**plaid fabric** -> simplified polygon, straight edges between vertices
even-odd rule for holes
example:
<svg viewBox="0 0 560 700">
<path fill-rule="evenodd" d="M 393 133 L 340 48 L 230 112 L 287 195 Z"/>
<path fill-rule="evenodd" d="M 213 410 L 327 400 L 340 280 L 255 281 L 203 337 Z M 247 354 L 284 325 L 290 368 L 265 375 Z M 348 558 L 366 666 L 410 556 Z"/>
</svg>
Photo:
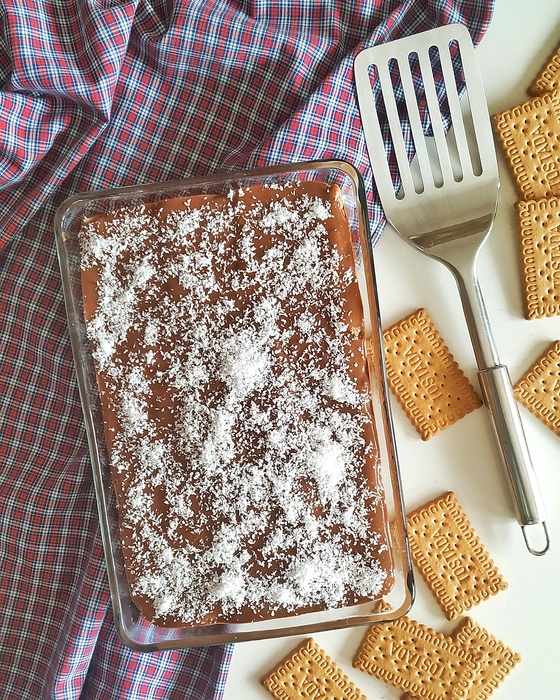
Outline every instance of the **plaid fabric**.
<svg viewBox="0 0 560 700">
<path fill-rule="evenodd" d="M 221 647 L 143 655 L 130 651 L 117 639 L 112 621 L 86 442 L 67 331 L 52 230 L 55 208 L 66 196 L 78 191 L 289 161 L 337 156 L 354 162 L 366 179 L 374 236 L 380 233 L 384 220 L 374 194 L 353 88 L 352 57 L 365 46 L 454 21 L 466 23 L 477 41 L 489 23 L 493 0 L 204 0 L 0 0 L 0 676 L 2 697 L 24 699 L 221 698 L 232 648 Z"/>
</svg>

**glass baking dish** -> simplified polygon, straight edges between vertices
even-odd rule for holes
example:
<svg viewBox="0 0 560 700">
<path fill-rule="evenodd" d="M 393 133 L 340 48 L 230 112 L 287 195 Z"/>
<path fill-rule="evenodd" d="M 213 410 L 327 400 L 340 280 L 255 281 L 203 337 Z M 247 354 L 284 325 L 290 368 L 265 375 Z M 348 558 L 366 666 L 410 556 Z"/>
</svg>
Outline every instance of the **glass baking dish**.
<svg viewBox="0 0 560 700">
<path fill-rule="evenodd" d="M 413 601 L 414 587 L 407 539 L 399 472 L 385 374 L 377 294 L 363 183 L 356 169 L 347 162 L 328 160 L 269 167 L 260 169 L 80 194 L 70 197 L 60 207 L 55 218 L 55 233 L 70 335 L 93 471 L 93 476 L 116 628 L 124 643 L 136 651 L 152 651 L 311 633 L 396 619 L 408 611 Z M 347 607 L 234 624 L 227 623 L 182 627 L 161 627 L 145 620 L 132 600 L 125 572 L 114 486 L 112 481 L 93 357 L 85 329 L 81 280 L 81 257 L 78 233 L 85 219 L 129 207 L 175 197 L 187 197 L 199 194 L 223 194 L 253 185 L 287 183 L 301 180 L 317 180 L 339 186 L 352 232 L 352 245 L 366 331 L 372 404 L 377 434 L 381 483 L 384 491 L 387 520 L 385 527 L 393 568 L 393 585 L 383 598 Z"/>
</svg>

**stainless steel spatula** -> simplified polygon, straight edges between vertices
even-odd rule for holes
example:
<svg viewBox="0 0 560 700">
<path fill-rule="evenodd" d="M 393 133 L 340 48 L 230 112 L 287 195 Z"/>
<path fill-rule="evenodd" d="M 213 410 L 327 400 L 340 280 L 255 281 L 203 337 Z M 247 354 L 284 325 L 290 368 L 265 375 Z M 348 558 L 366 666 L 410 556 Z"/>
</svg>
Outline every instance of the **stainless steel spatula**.
<svg viewBox="0 0 560 700">
<path fill-rule="evenodd" d="M 355 60 L 355 78 L 361 116 L 376 186 L 387 220 L 405 240 L 418 250 L 444 264 L 452 273 L 457 283 L 478 367 L 481 390 L 489 411 L 527 547 L 532 554 L 544 554 L 549 546 L 544 507 L 507 368 L 499 360 L 477 276 L 477 261 L 479 252 L 491 229 L 496 211 L 499 183 L 494 143 L 488 111 L 471 37 L 464 26 L 453 24 L 370 48 L 361 52 Z M 527 528 L 532 525 L 542 525 L 539 547 L 531 544 Z"/>
</svg>

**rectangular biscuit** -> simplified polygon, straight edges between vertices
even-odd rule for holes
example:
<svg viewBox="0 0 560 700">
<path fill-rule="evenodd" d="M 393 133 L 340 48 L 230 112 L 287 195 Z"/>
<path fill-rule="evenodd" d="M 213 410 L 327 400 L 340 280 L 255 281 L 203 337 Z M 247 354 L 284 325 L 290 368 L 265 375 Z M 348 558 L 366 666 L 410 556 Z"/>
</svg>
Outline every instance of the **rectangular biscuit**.
<svg viewBox="0 0 560 700">
<path fill-rule="evenodd" d="M 425 700 L 465 700 L 476 676 L 478 665 L 477 659 L 468 651 L 460 647 L 450 638 L 408 617 L 404 616 L 394 622 L 374 625 L 369 628 L 360 645 L 353 661 L 355 667 L 393 686 Z"/>
<path fill-rule="evenodd" d="M 452 620 L 475 605 L 506 588 L 507 584 L 493 562 L 452 491 L 427 503 L 407 516 L 407 522 L 411 553 L 414 563 L 429 587 L 448 620 Z"/>
<path fill-rule="evenodd" d="M 452 638 L 461 646 L 467 649 L 476 649 L 479 655 L 479 669 L 469 693 L 469 700 L 486 700 L 504 679 L 511 670 L 521 659 L 520 655 L 508 647 L 501 641 L 467 616 L 453 633 Z"/>
<path fill-rule="evenodd" d="M 542 318 L 560 315 L 560 199 L 552 197 L 535 200 L 522 200 L 515 203 L 519 227 L 519 240 L 523 289 L 524 311 L 526 319 Z"/>
<path fill-rule="evenodd" d="M 530 411 L 551 430 L 560 436 L 560 340 L 556 340 L 547 349 L 533 364 L 525 373 L 514 386 L 514 393 L 518 401 Z"/>
<path fill-rule="evenodd" d="M 332 700 L 367 700 L 366 696 L 359 690 L 337 665 L 312 638 L 302 642 L 261 681 L 263 686 L 278 700 L 318 700 L 322 698 Z"/>
<path fill-rule="evenodd" d="M 521 199 L 538 199 L 543 197 L 560 195 L 560 89 L 543 94 L 492 116 L 493 128 L 508 164 Z"/>
<path fill-rule="evenodd" d="M 425 310 L 419 309 L 383 332 L 388 382 L 392 391 L 422 439 L 427 440 L 483 404 L 482 401 L 456 362 Z"/>
<path fill-rule="evenodd" d="M 545 92 L 560 88 L 560 43 L 554 50 L 543 65 L 533 80 L 528 89 L 529 95 L 539 95 Z"/>
<path fill-rule="evenodd" d="M 521 659 L 520 655 L 515 652 L 494 636 L 468 617 L 463 619 L 457 629 L 451 634 L 451 638 L 460 646 L 467 650 L 476 649 L 478 655 L 477 660 L 479 667 L 474 680 L 468 692 L 468 700 L 486 700 L 496 688 L 500 685 L 511 670 Z M 420 700 L 419 696 L 415 696 L 407 693 L 400 700 Z"/>
</svg>

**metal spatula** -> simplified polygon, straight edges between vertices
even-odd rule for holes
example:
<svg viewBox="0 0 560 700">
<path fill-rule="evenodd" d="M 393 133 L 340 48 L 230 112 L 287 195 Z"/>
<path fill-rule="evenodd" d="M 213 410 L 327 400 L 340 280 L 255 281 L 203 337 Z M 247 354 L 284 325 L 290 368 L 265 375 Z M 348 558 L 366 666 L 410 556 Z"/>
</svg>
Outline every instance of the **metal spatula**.
<svg viewBox="0 0 560 700">
<path fill-rule="evenodd" d="M 496 211 L 499 181 L 491 124 L 471 37 L 464 26 L 453 24 L 370 48 L 361 52 L 355 60 L 355 78 L 362 121 L 376 186 L 387 220 L 405 240 L 418 250 L 444 264 L 452 273 L 457 283 L 478 367 L 481 390 L 489 411 L 512 493 L 517 517 L 528 549 L 534 555 L 544 554 L 549 546 L 544 507 L 507 368 L 499 360 L 477 276 L 478 254 L 491 229 Z M 545 544 L 531 545 L 527 530 L 530 525 L 542 525 Z"/>
</svg>

